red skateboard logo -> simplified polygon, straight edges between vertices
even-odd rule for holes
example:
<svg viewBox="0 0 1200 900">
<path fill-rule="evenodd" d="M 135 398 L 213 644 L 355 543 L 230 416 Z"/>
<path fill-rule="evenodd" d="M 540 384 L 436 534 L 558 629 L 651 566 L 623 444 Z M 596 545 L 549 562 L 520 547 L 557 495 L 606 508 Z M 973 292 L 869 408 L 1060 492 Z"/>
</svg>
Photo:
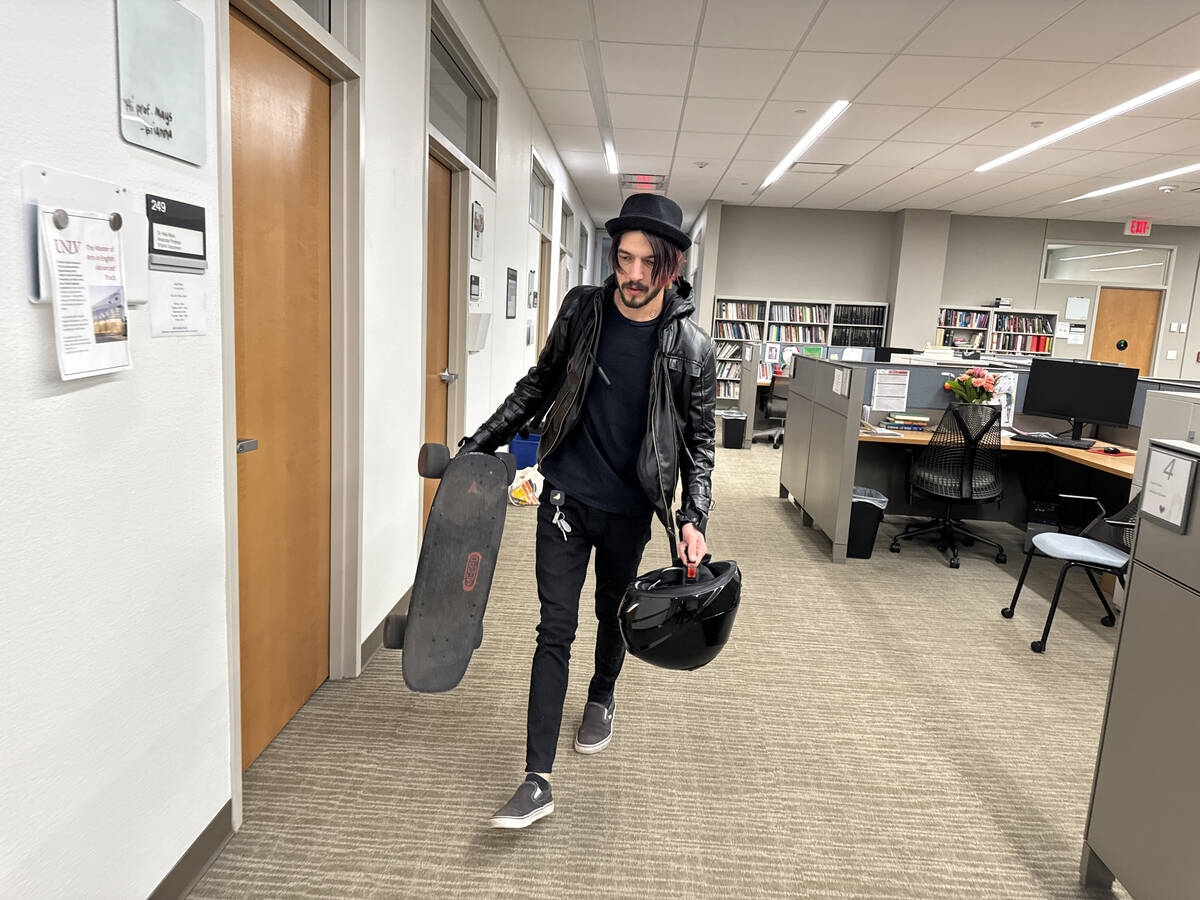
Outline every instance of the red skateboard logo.
<svg viewBox="0 0 1200 900">
<path fill-rule="evenodd" d="M 467 492 L 469 494 L 479 494 L 477 483 L 473 480 Z"/>
<path fill-rule="evenodd" d="M 473 552 L 468 555 L 462 584 L 464 591 L 472 591 L 476 585 L 479 573 L 482 557 L 479 552 Z"/>
</svg>

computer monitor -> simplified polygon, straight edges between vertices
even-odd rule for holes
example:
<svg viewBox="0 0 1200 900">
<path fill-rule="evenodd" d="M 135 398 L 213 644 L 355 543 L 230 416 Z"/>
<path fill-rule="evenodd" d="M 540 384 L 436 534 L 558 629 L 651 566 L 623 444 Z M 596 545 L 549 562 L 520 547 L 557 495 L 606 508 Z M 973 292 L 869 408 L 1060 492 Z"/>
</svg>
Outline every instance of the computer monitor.
<svg viewBox="0 0 1200 900">
<path fill-rule="evenodd" d="M 1068 419 L 1072 420 L 1072 439 L 1081 440 L 1083 423 L 1125 426 L 1129 424 L 1139 372 L 1136 368 L 1092 364 L 1070 361 L 1035 358 L 1031 361 L 1022 412 L 1029 415 Z"/>
</svg>

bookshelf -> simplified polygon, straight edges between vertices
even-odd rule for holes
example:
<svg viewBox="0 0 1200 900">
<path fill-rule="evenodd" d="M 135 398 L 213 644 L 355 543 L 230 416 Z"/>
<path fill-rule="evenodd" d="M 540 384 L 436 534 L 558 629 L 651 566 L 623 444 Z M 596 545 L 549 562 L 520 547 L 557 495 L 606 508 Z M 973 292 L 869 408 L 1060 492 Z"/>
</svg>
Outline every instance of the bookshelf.
<svg viewBox="0 0 1200 900">
<path fill-rule="evenodd" d="M 888 308 L 886 303 L 854 302 L 836 302 L 833 306 L 830 340 L 830 345 L 840 347 L 879 347 L 884 345 Z"/>
<path fill-rule="evenodd" d="M 988 337 L 993 309 L 988 307 L 954 306 L 941 306 L 939 310 L 934 345 L 941 347 L 951 347 L 967 349 L 983 349 L 988 346 Z"/>
<path fill-rule="evenodd" d="M 1048 356 L 1052 354 L 1058 314 L 1005 308 L 993 310 L 988 349 L 992 352 L 1035 356 Z"/>
<path fill-rule="evenodd" d="M 768 302 L 762 299 L 746 298 L 717 298 L 715 303 L 713 336 L 715 341 L 727 343 L 762 342 L 764 338 L 764 332 Z M 717 358 L 721 358 L 719 348 Z"/>
</svg>

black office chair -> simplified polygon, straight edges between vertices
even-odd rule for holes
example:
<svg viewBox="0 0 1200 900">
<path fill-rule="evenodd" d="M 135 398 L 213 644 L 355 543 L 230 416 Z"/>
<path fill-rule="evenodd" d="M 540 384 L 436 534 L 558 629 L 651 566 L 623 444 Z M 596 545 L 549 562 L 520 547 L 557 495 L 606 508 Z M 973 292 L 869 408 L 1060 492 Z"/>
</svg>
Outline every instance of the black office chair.
<svg viewBox="0 0 1200 900">
<path fill-rule="evenodd" d="M 1009 607 L 1000 611 L 1005 618 L 1011 619 L 1027 573 L 1034 556 L 1039 555 L 1065 561 L 1059 575 L 1041 639 L 1031 643 L 1031 649 L 1039 654 L 1044 651 L 1067 572 L 1073 567 L 1083 568 L 1107 614 L 1100 621 L 1108 628 L 1115 624 L 1115 615 L 1095 576 L 1096 572 L 1113 574 L 1122 586 L 1132 550 L 1139 494 L 1135 495 L 1115 516 L 1109 517 L 1098 497 L 1060 494 L 1062 498 L 1095 501 L 1101 513 L 1087 525 L 1079 535 L 1050 532 L 1035 534 Z"/>
<path fill-rule="evenodd" d="M 996 562 L 1005 564 L 1007 557 L 1002 546 L 973 532 L 951 514 L 954 502 L 978 503 L 999 498 L 1001 491 L 999 460 L 1001 443 L 999 426 L 1000 408 L 991 405 L 963 404 L 946 410 L 930 442 L 913 464 L 909 478 L 911 489 L 946 502 L 946 514 L 925 524 L 911 524 L 892 539 L 891 552 L 900 552 L 899 540 L 937 533 L 940 537 L 939 550 L 951 550 L 950 568 L 959 568 L 958 536 L 962 536 L 964 546 L 982 543 L 996 548 Z"/>
<path fill-rule="evenodd" d="M 760 404 L 760 409 L 769 421 L 776 420 L 781 424 L 753 433 L 751 442 L 770 441 L 775 449 L 780 449 L 784 439 L 784 422 L 786 417 L 789 377 L 783 375 L 773 374 L 769 390 L 765 395 L 765 399 Z"/>
</svg>

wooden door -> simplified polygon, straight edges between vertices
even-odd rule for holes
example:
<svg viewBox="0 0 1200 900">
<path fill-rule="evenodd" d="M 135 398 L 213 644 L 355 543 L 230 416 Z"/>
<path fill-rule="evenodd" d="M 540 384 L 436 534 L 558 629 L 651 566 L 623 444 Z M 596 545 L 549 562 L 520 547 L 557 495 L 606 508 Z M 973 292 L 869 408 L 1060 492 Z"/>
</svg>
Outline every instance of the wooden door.
<svg viewBox="0 0 1200 900">
<path fill-rule="evenodd" d="M 1151 374 L 1154 344 L 1158 328 L 1162 291 L 1105 287 L 1100 290 L 1094 329 L 1090 359 L 1098 361 L 1116 362 L 1139 370 L 1143 377 Z M 1126 349 L 1118 350 L 1118 343 L 1123 340 L 1127 343 Z"/>
<path fill-rule="evenodd" d="M 426 368 L 424 441 L 443 443 L 447 440 L 448 385 L 441 375 L 449 367 L 449 298 L 451 219 L 451 170 L 430 156 L 428 170 L 426 334 Z M 423 522 L 427 519 L 438 482 L 431 479 L 424 479 Z"/>
<path fill-rule="evenodd" d="M 258 439 L 258 449 L 237 456 L 242 749 L 243 767 L 248 767 L 329 674 L 330 612 L 330 89 L 327 81 L 250 21 L 235 13 L 230 18 L 230 81 L 232 146 L 237 437 Z"/>
</svg>

